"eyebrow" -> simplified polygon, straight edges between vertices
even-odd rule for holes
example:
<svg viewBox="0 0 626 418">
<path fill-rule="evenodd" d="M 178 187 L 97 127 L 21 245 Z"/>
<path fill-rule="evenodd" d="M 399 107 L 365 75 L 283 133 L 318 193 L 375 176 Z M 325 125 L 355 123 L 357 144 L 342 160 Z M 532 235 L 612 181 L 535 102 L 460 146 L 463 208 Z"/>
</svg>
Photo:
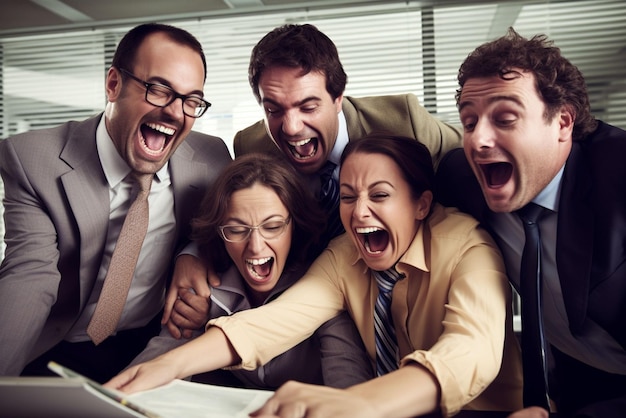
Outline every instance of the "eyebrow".
<svg viewBox="0 0 626 418">
<path fill-rule="evenodd" d="M 231 218 L 227 218 L 224 222 L 224 225 L 228 225 L 232 223 L 233 224 L 248 226 L 251 226 L 244 221 L 238 218 L 229 217 Z M 289 214 L 285 216 L 281 214 L 277 213 L 269 216 L 262 220 L 260 223 L 261 224 L 269 221 L 276 217 L 280 217 L 284 219 L 289 218 Z"/>
<path fill-rule="evenodd" d="M 499 101 L 509 101 L 514 103 L 520 106 L 520 107 L 524 107 L 524 105 L 517 95 L 499 95 L 497 96 L 490 97 L 486 100 L 488 104 L 492 104 Z M 460 101 L 458 111 L 460 112 L 466 107 L 474 103 L 470 100 Z"/>
<path fill-rule="evenodd" d="M 380 185 L 387 185 L 391 187 L 391 188 L 395 190 L 396 188 L 393 184 L 388 181 L 384 180 L 379 180 L 369 185 L 367 189 L 370 190 Z M 350 185 L 346 183 L 342 183 L 341 182 L 340 187 L 345 187 L 352 191 L 355 189 Z"/>
<path fill-rule="evenodd" d="M 152 77 L 150 77 L 146 82 L 154 84 L 158 84 L 169 88 L 178 94 L 185 96 L 190 96 L 194 95 L 198 96 L 202 98 L 204 97 L 204 92 L 200 90 L 195 90 L 187 94 L 183 94 L 174 89 L 168 81 L 160 77 L 156 76 Z"/>
<path fill-rule="evenodd" d="M 308 97 L 307 97 L 302 100 L 292 103 L 292 106 L 297 107 L 301 106 L 309 102 L 314 101 L 318 101 L 322 100 L 320 97 L 316 96 L 310 96 Z M 261 102 L 266 103 L 272 104 L 278 107 L 282 107 L 282 105 L 276 101 L 270 98 L 263 98 Z"/>
</svg>

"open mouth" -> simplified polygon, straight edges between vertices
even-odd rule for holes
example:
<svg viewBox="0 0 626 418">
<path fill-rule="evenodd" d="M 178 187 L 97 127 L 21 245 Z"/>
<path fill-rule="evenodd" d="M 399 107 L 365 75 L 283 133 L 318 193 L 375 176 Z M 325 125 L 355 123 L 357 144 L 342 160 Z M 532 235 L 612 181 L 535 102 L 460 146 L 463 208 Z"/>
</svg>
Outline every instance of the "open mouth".
<svg viewBox="0 0 626 418">
<path fill-rule="evenodd" d="M 176 132 L 176 130 L 156 123 L 147 123 L 140 126 L 141 134 L 143 141 L 143 149 L 150 154 L 156 155 L 162 152 L 169 143 Z"/>
<path fill-rule="evenodd" d="M 382 253 L 389 243 L 389 235 L 387 231 L 377 227 L 363 227 L 359 228 L 356 228 L 356 232 L 363 245 L 363 246 L 368 253 L 373 255 Z"/>
<path fill-rule="evenodd" d="M 316 154 L 318 146 L 318 142 L 317 138 L 308 138 L 303 140 L 297 141 L 287 141 L 287 144 L 291 153 L 295 159 L 302 160 L 312 158 Z"/>
<path fill-rule="evenodd" d="M 493 188 L 497 188 L 502 186 L 508 182 L 512 175 L 513 169 L 512 164 L 505 162 L 497 162 L 499 163 L 481 164 L 479 165 L 482 171 L 488 185 Z"/>
<path fill-rule="evenodd" d="M 274 263 L 274 257 L 264 257 L 266 258 L 252 259 L 247 259 L 246 262 L 249 271 L 253 277 L 259 280 L 264 280 L 270 275 L 272 267 Z"/>
</svg>

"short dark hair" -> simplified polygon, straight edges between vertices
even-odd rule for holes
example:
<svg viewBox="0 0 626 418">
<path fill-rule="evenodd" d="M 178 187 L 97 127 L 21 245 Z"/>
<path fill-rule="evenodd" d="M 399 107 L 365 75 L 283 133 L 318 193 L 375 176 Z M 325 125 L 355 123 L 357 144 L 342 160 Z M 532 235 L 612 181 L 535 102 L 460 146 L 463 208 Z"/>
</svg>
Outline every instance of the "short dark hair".
<svg viewBox="0 0 626 418">
<path fill-rule="evenodd" d="M 514 69 L 519 69 L 532 72 L 535 76 L 537 92 L 544 102 L 546 107 L 545 119 L 550 121 L 563 106 L 568 106 L 574 114 L 575 121 L 572 135 L 574 140 L 581 140 L 596 129 L 597 122 L 590 112 L 590 105 L 585 80 L 578 68 L 561 55 L 560 49 L 554 46 L 553 41 L 549 41 L 546 35 L 536 35 L 529 39 L 522 37 L 511 26 L 505 36 L 484 44 L 474 50 L 461 65 L 458 74 L 459 88 L 455 94 L 458 105 L 465 81 L 472 78 L 498 76 L 505 80 L 520 76 Z"/>
<path fill-rule="evenodd" d="M 383 132 L 373 132 L 363 137 L 355 140 L 351 140 L 345 148 L 341 157 L 341 165 L 351 155 L 355 153 L 378 154 L 387 156 L 395 162 L 400 170 L 405 180 L 410 186 L 414 198 L 419 198 L 424 191 L 429 190 L 434 193 L 434 169 L 431 155 L 428 149 L 425 145 L 414 139 Z"/>
<path fill-rule="evenodd" d="M 265 69 L 277 66 L 292 68 L 302 68 L 302 76 L 311 72 L 320 72 L 326 76 L 326 89 L 331 96 L 333 100 L 343 94 L 347 81 L 347 76 L 340 61 L 336 47 L 328 37 L 311 24 L 298 25 L 294 24 L 288 24 L 276 28 L 264 36 L 252 50 L 248 73 L 249 81 L 255 96 L 260 104 L 259 81 Z"/>
<path fill-rule="evenodd" d="M 204 72 L 204 80 L 206 81 L 207 66 L 204 52 L 200 42 L 190 33 L 180 28 L 169 25 L 158 23 L 147 23 L 135 27 L 125 34 L 119 43 L 112 60 L 112 67 L 132 71 L 135 62 L 137 51 L 145 38 L 154 33 L 160 32 L 165 34 L 172 40 L 178 43 L 189 47 L 198 53 L 202 60 Z"/>
<path fill-rule="evenodd" d="M 231 263 L 223 241 L 219 235 L 218 228 L 227 216 L 230 198 L 234 192 L 259 184 L 273 189 L 287 209 L 294 227 L 294 231 L 286 269 L 300 269 L 304 263 L 309 263 L 317 253 L 311 249 L 317 250 L 321 233 L 325 228 L 325 216 L 303 179 L 283 157 L 257 153 L 252 153 L 238 157 L 227 166 L 208 190 L 200 206 L 199 216 L 192 220 L 192 237 L 197 241 L 202 255 L 212 261 L 214 268 L 218 271 L 224 271 Z"/>
</svg>

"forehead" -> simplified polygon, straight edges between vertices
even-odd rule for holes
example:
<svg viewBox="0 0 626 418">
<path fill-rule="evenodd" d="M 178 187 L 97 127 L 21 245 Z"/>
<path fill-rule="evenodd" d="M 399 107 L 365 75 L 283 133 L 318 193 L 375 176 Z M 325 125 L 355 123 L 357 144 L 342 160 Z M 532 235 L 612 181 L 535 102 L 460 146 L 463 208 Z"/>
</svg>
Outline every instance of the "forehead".
<svg viewBox="0 0 626 418">
<path fill-rule="evenodd" d="M 376 182 L 381 180 L 396 181 L 398 177 L 402 178 L 400 169 L 394 160 L 388 156 L 383 154 L 375 153 L 355 152 L 346 158 L 341 167 L 340 178 L 342 182 L 351 182 L 357 179 L 366 183 L 372 182 Z"/>
<path fill-rule="evenodd" d="M 326 78 L 324 74 L 320 72 L 314 71 L 304 74 L 301 68 L 294 68 L 275 66 L 265 70 L 259 80 L 259 90 L 262 97 L 270 97 L 274 99 L 284 97 L 295 97 L 313 95 L 317 97 L 321 97 L 325 95 L 329 95 L 326 90 Z"/>
<path fill-rule="evenodd" d="M 527 102 L 540 99 L 535 84 L 535 79 L 533 74 L 529 72 L 525 72 L 507 79 L 504 79 L 499 76 L 481 77 L 471 78 L 467 80 L 462 88 L 459 100 L 459 112 L 468 106 L 473 106 L 488 105 L 500 101 L 509 101 L 523 106 Z"/>
<path fill-rule="evenodd" d="M 253 186 L 233 192 L 229 200 L 228 209 L 229 212 L 251 212 L 278 211 L 282 212 L 287 210 L 285 206 L 273 188 L 257 183 L 256 182 Z"/>
</svg>

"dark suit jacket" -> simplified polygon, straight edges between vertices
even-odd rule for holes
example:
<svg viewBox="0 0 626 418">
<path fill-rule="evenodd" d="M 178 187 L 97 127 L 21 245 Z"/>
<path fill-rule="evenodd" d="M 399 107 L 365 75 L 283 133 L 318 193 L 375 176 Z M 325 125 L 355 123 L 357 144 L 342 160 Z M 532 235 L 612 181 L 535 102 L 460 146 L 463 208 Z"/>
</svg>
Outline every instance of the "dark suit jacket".
<svg viewBox="0 0 626 418">
<path fill-rule="evenodd" d="M 417 139 L 429 148 L 435 165 L 447 151 L 461 146 L 461 135 L 458 129 L 442 122 L 431 115 L 419 102 L 416 96 L 412 94 L 405 95 L 379 96 L 356 98 L 345 96 L 342 107 L 347 123 L 348 134 L 350 139 L 356 139 L 374 131 L 386 131 L 394 134 Z M 281 151 L 276 147 L 267 133 L 262 120 L 235 134 L 234 142 L 234 151 L 236 156 L 254 152 L 266 152 L 281 155 Z"/>
<path fill-rule="evenodd" d="M 559 276 L 571 332 L 576 336 L 587 319 L 591 319 L 601 326 L 626 350 L 626 131 L 601 122 L 596 131 L 582 142 L 575 142 L 565 166 L 559 205 L 556 257 Z M 451 152 L 442 159 L 437 174 L 437 198 L 445 205 L 457 207 L 471 214 L 484 223 L 489 210 L 462 149 Z M 626 394 L 626 386 L 621 393 Z"/>
<path fill-rule="evenodd" d="M 55 128 L 24 133 L 0 142 L 0 169 L 5 187 L 6 255 L 0 267 L 0 374 L 19 374 L 25 365 L 61 341 L 83 310 L 91 292 L 100 266 L 109 220 L 109 189 L 97 154 L 95 134 L 101 115 L 82 122 L 69 122 Z M 170 158 L 171 181 L 174 193 L 177 241 L 182 244 L 189 232 L 189 222 L 205 190 L 231 158 L 227 148 L 221 139 L 197 133 L 191 133 Z"/>
</svg>

